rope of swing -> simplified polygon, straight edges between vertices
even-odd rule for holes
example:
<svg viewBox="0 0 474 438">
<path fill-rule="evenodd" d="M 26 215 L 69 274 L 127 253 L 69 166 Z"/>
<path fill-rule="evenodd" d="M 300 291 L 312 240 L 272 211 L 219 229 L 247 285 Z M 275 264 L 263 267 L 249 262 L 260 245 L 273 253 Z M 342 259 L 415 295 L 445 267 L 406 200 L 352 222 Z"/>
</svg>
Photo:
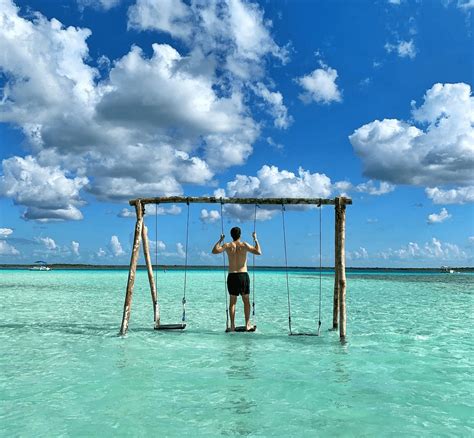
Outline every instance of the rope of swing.
<svg viewBox="0 0 474 438">
<path fill-rule="evenodd" d="M 155 291 L 159 290 L 158 289 L 158 283 L 157 285 L 158 277 L 158 204 L 155 204 L 155 252 L 155 266 L 154 273 Z M 159 309 L 159 305 L 157 295 L 154 297 L 156 298 L 155 309 L 154 308 L 155 312 L 154 318 L 155 316 L 155 323 L 157 318 L 158 320 L 159 318 L 160 313 Z"/>
<path fill-rule="evenodd" d="M 223 266 L 224 288 L 225 299 L 226 313 L 226 329 L 230 328 L 229 327 L 229 311 L 228 300 L 226 284 L 226 265 L 225 252 L 222 253 L 223 257 Z M 223 203 L 221 198 L 220 208 L 221 224 L 221 236 L 224 235 L 224 231 L 223 212 Z"/>
<path fill-rule="evenodd" d="M 183 306 L 182 315 L 182 322 L 186 322 L 186 297 L 187 279 L 187 275 L 188 253 L 189 230 L 189 215 L 190 213 L 189 200 L 187 200 L 187 212 L 186 231 L 185 254 L 184 277 L 183 295 L 182 302 L 182 308 Z"/>
<path fill-rule="evenodd" d="M 256 323 L 255 318 L 255 274 L 256 258 L 255 254 L 253 254 L 253 258 L 252 277 L 252 315 L 254 320 L 254 324 Z M 256 231 L 256 226 L 257 210 L 258 206 L 259 205 L 255 204 L 253 230 L 254 234 Z"/>
<path fill-rule="evenodd" d="M 291 321 L 291 302 L 290 297 L 289 278 L 288 269 L 287 248 L 286 237 L 285 214 L 285 207 L 283 203 L 282 206 L 282 220 L 283 230 L 284 250 L 285 262 L 286 284 L 287 291 L 288 309 L 288 323 L 290 335 L 292 334 Z"/>
<path fill-rule="evenodd" d="M 319 209 L 319 308 L 318 331 L 318 336 L 320 335 L 321 321 L 321 317 L 322 295 L 322 205 L 320 204 L 318 205 Z"/>
</svg>

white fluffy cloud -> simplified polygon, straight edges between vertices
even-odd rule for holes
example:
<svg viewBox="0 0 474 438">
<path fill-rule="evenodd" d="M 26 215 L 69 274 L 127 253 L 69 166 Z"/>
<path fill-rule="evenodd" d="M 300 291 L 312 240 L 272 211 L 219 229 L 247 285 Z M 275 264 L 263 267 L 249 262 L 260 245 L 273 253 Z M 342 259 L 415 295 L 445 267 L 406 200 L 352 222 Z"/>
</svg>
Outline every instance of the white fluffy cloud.
<svg viewBox="0 0 474 438">
<path fill-rule="evenodd" d="M 82 177 L 68 178 L 65 171 L 57 166 L 41 166 L 31 155 L 24 158 L 13 157 L 2 161 L 3 174 L 0 178 L 0 195 L 11 197 L 15 204 L 28 206 L 24 213 L 24 219 L 56 220 L 75 220 L 82 219 L 82 214 L 77 207 L 83 204 L 78 191 L 88 183 L 88 178 Z"/>
<path fill-rule="evenodd" d="M 298 174 L 285 170 L 280 170 L 275 166 L 264 165 L 258 172 L 256 176 L 237 175 L 235 180 L 227 183 L 227 191 L 229 196 L 236 197 L 326 197 L 330 195 L 331 191 L 331 179 L 324 174 L 312 173 L 301 168 L 298 169 Z"/>
<path fill-rule="evenodd" d="M 398 41 L 396 44 L 386 43 L 384 47 L 388 53 L 396 52 L 399 57 L 404 58 L 409 57 L 407 58 L 413 59 L 416 57 L 417 51 L 415 44 L 413 40 L 407 41 Z"/>
<path fill-rule="evenodd" d="M 334 69 L 322 63 L 321 64 L 321 68 L 317 69 L 306 75 L 296 79 L 296 82 L 303 88 L 304 92 L 299 96 L 302 101 L 307 104 L 311 103 L 313 101 L 319 103 L 328 104 L 332 102 L 338 102 L 342 101 L 342 95 L 336 83 L 336 80 L 338 76 L 337 70 Z"/>
<path fill-rule="evenodd" d="M 181 0 L 163 0 L 159 4 L 154 0 L 137 0 L 136 4 L 129 8 L 129 26 L 139 30 L 156 30 L 168 33 L 172 36 L 180 39 L 197 49 L 202 53 L 215 52 L 216 56 L 224 61 L 225 68 L 235 75 L 247 79 L 254 75 L 261 76 L 263 63 L 266 55 L 271 55 L 283 62 L 287 61 L 288 56 L 287 49 L 277 45 L 270 34 L 271 22 L 265 19 L 262 11 L 257 4 L 240 0 L 221 0 L 206 2 L 191 0 L 188 4 Z"/>
<path fill-rule="evenodd" d="M 157 250 L 159 251 L 157 252 L 161 252 L 166 250 L 166 245 L 163 241 L 159 240 L 155 241 L 150 241 L 150 248 L 153 252 Z"/>
<path fill-rule="evenodd" d="M 90 7 L 96 9 L 107 11 L 119 5 L 119 4 L 121 0 L 77 0 L 79 8 L 83 9 L 86 7 Z"/>
<path fill-rule="evenodd" d="M 185 258 L 186 256 L 186 254 L 185 249 L 183 244 L 178 242 L 176 245 L 176 250 L 177 256 L 181 258 Z"/>
<path fill-rule="evenodd" d="M 436 84 L 426 92 L 423 104 L 418 107 L 412 102 L 413 123 L 393 119 L 376 120 L 357 129 L 349 138 L 356 153 L 362 160 L 365 176 L 395 184 L 423 185 L 432 187 L 447 184 L 460 186 L 463 193 L 470 191 L 461 187 L 470 185 L 474 182 L 474 127 L 474 99 L 471 95 L 471 87 L 467 84 L 460 83 L 456 84 Z M 440 198 L 442 193 L 434 189 L 429 189 L 429 193 Z"/>
<path fill-rule="evenodd" d="M 80 255 L 79 252 L 80 245 L 79 242 L 75 241 L 72 241 L 71 244 L 71 250 L 73 254 L 73 255 L 78 256 Z"/>
<path fill-rule="evenodd" d="M 112 254 L 117 257 L 120 256 L 124 255 L 125 253 L 119 240 L 117 236 L 113 234 L 110 241 L 109 248 Z"/>
<path fill-rule="evenodd" d="M 316 173 L 312 173 L 301 168 L 298 169 L 298 174 L 285 170 L 280 170 L 275 166 L 264 165 L 258 172 L 256 176 L 237 175 L 235 179 L 227 183 L 225 190 L 220 189 L 215 192 L 215 196 L 244 197 L 328 197 L 331 193 L 332 187 L 330 178 L 323 174 Z M 225 213 L 242 220 L 246 220 L 253 219 L 254 212 L 254 208 L 251 206 L 229 204 L 225 206 Z M 263 220 L 270 219 L 276 210 L 259 208 L 257 211 L 257 220 Z"/>
<path fill-rule="evenodd" d="M 448 242 L 443 242 L 434 237 L 430 241 L 420 245 L 415 242 L 410 242 L 406 245 L 398 249 L 389 249 L 378 254 L 379 257 L 386 260 L 392 259 L 405 260 L 409 259 L 418 260 L 431 260 L 435 259 L 439 262 L 443 261 L 464 260 L 468 257 L 468 254 L 456 245 Z"/>
<path fill-rule="evenodd" d="M 191 36 L 193 29 L 191 24 L 192 14 L 191 10 L 185 3 L 180 0 L 162 0 L 159 2 L 152 0 L 137 0 L 135 4 L 130 7 L 128 11 L 128 27 L 143 30 L 157 30 L 168 33 L 174 37 L 183 38 L 187 39 Z"/>
<path fill-rule="evenodd" d="M 464 10 L 467 11 L 471 9 L 474 9 L 474 0 L 458 0 L 457 5 L 459 8 Z"/>
<path fill-rule="evenodd" d="M 200 213 L 200 220 L 204 223 L 213 223 L 217 222 L 220 218 L 220 212 L 216 210 L 212 210 L 202 209 Z"/>
<path fill-rule="evenodd" d="M 12 245 L 11 245 L 4 240 L 0 240 L 0 256 L 15 256 L 20 254 L 20 252 Z"/>
<path fill-rule="evenodd" d="M 385 194 L 392 192 L 395 188 L 395 186 L 389 183 L 383 181 L 379 183 L 378 188 L 375 182 L 370 179 L 368 182 L 357 185 L 355 189 L 359 192 L 362 192 L 377 196 Z"/>
<path fill-rule="evenodd" d="M 20 252 L 12 245 L 5 240 L 14 232 L 11 228 L 0 228 L 0 256 L 15 256 L 20 254 Z"/>
<path fill-rule="evenodd" d="M 431 188 L 426 188 L 425 191 L 426 195 L 436 204 L 455 204 L 474 203 L 474 186 L 469 186 L 467 187 L 461 187 L 454 189 L 443 190 L 437 187 Z"/>
<path fill-rule="evenodd" d="M 159 205 L 151 204 L 147 204 L 145 208 L 146 214 L 151 216 L 156 214 L 159 215 L 170 215 L 175 216 L 181 214 L 182 208 L 174 204 L 168 207 L 164 207 Z M 136 218 L 135 209 L 123 208 L 118 214 L 117 216 L 123 218 Z"/>
<path fill-rule="evenodd" d="M 0 122 L 10 123 L 23 131 L 31 147 L 31 157 L 14 157 L 3 161 L 2 194 L 27 207 L 24 218 L 39 220 L 81 219 L 81 191 L 87 190 L 101 200 L 122 201 L 133 197 L 181 194 L 183 184 L 210 184 L 216 172 L 245 163 L 260 132 L 261 124 L 254 119 L 249 108 L 249 90 L 268 109 L 277 128 L 285 128 L 292 122 L 278 90 L 269 90 L 263 83 L 273 83 L 266 76 L 266 66 L 271 58 L 286 63 L 288 51 L 275 43 L 271 35 L 271 26 L 260 7 L 252 3 L 234 0 L 205 3 L 198 1 L 185 2 L 164 0 L 160 3 L 140 0 L 129 9 L 129 25 L 138 30 L 153 29 L 164 31 L 181 40 L 181 53 L 168 44 L 154 44 L 152 54 L 148 57 L 137 45 L 121 58 L 107 62 L 101 76 L 98 70 L 89 65 L 90 58 L 87 39 L 92 33 L 87 29 L 65 27 L 56 19 L 49 20 L 38 13 L 24 18 L 11 0 L 0 0 L 2 11 L 0 15 L 0 68 L 5 74 L 6 81 L 0 93 Z M 47 174 L 53 173 L 61 183 L 50 185 L 40 183 L 41 189 L 34 198 L 27 194 L 34 188 L 17 175 L 23 171 L 41 176 L 41 168 Z M 83 0 L 82 5 L 109 8 L 118 3 L 111 0 Z"/>
<path fill-rule="evenodd" d="M 359 249 L 357 250 L 352 251 L 348 251 L 346 256 L 348 260 L 357 260 L 368 259 L 369 257 L 368 251 L 363 247 L 359 247 Z"/>
<path fill-rule="evenodd" d="M 47 250 L 53 251 L 57 249 L 58 248 L 56 242 L 50 237 L 42 237 L 38 238 L 38 240 L 43 243 Z"/>
<path fill-rule="evenodd" d="M 259 96 L 263 98 L 268 104 L 268 109 L 269 113 L 273 116 L 274 120 L 274 125 L 278 128 L 285 129 L 289 127 L 293 121 L 292 117 L 288 115 L 288 111 L 286 107 L 283 103 L 283 95 L 279 92 L 273 92 L 268 89 L 263 83 L 259 82 L 254 88 L 254 92 Z"/>
<path fill-rule="evenodd" d="M 447 208 L 442 208 L 440 212 L 438 213 L 433 213 L 428 216 L 427 221 L 430 224 L 441 223 L 445 221 L 451 217 L 451 216 L 446 209 Z"/>
<path fill-rule="evenodd" d="M 13 233 L 13 230 L 9 228 L 0 228 L 0 238 L 4 238 L 7 237 Z"/>
</svg>

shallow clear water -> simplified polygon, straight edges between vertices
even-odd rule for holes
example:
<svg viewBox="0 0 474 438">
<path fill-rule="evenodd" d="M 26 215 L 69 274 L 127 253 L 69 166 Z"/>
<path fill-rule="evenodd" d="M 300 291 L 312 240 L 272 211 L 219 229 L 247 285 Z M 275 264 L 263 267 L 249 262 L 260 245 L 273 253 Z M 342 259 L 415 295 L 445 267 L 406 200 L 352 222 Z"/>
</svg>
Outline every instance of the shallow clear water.
<svg viewBox="0 0 474 438">
<path fill-rule="evenodd" d="M 287 302 L 284 272 L 257 272 L 257 333 L 225 334 L 225 301 L 222 271 L 200 271 L 188 273 L 188 329 L 184 332 L 154 332 L 151 301 L 145 272 L 138 272 L 128 336 L 117 337 L 122 313 L 127 271 L 0 271 L 0 436 L 144 436 L 152 434 L 156 436 L 363 436 L 412 435 L 470 436 L 474 435 L 472 359 L 473 274 L 352 274 L 347 277 L 348 343 L 341 345 L 337 333 L 328 331 L 332 322 L 332 275 L 323 275 L 322 326 L 321 337 L 288 337 Z M 317 322 L 319 277 L 306 272 L 290 274 L 293 331 L 314 331 Z M 177 270 L 158 274 L 163 323 L 180 323 L 183 274 Z M 236 315 L 243 324 L 241 302 Z"/>
</svg>

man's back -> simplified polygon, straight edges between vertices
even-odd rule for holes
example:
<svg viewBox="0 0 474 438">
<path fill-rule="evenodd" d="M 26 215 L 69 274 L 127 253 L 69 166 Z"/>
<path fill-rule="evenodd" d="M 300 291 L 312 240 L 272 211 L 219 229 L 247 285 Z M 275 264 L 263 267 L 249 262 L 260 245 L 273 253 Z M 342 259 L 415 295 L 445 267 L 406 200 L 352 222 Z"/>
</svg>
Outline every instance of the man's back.
<svg viewBox="0 0 474 438">
<path fill-rule="evenodd" d="M 247 253 L 249 250 L 250 245 L 248 243 L 239 241 L 233 241 L 224 245 L 225 250 L 228 256 L 229 264 L 229 272 L 247 272 Z"/>
</svg>

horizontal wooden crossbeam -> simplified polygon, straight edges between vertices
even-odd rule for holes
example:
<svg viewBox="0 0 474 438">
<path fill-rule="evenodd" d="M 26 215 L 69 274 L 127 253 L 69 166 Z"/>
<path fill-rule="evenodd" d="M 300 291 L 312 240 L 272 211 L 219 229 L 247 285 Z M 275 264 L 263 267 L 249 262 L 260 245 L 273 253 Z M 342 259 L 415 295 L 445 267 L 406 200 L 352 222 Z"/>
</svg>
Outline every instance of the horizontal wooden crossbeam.
<svg viewBox="0 0 474 438">
<path fill-rule="evenodd" d="M 128 201 L 130 205 L 137 205 L 138 202 L 143 205 L 148 204 L 182 203 L 198 203 L 235 204 L 282 205 L 336 205 L 336 203 L 338 198 L 327 199 L 329 198 L 241 198 L 235 197 L 229 198 L 207 197 L 185 197 L 176 196 L 172 197 L 140 198 Z M 352 204 L 352 198 L 340 197 L 340 204 L 348 205 Z"/>
</svg>

